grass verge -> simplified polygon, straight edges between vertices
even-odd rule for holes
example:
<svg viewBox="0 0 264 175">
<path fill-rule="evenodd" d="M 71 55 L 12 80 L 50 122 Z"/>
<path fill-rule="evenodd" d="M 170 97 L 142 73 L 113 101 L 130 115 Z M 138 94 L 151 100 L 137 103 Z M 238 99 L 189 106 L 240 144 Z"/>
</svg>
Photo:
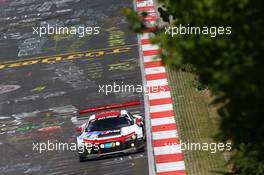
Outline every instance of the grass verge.
<svg viewBox="0 0 264 175">
<path fill-rule="evenodd" d="M 217 115 L 216 111 L 213 107 L 209 106 L 211 100 L 209 91 L 205 90 L 201 91 L 197 90 L 192 84 L 195 79 L 195 75 L 193 74 L 174 70 L 170 68 L 167 68 L 169 82 L 171 89 L 171 94 L 172 96 L 178 133 L 182 142 L 193 143 L 209 143 L 216 142 L 211 138 L 217 131 Z M 226 163 L 222 152 L 212 153 L 209 151 L 192 151 L 186 150 L 184 152 L 184 156 L 187 174 L 192 175 L 209 175 L 220 174 L 216 172 L 226 171 L 227 169 L 224 165 Z"/>
</svg>

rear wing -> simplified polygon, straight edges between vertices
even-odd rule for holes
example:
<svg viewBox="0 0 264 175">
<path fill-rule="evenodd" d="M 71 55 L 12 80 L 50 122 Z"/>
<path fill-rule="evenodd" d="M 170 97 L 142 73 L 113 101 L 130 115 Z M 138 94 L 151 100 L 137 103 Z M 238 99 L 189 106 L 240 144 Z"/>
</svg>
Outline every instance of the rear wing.
<svg viewBox="0 0 264 175">
<path fill-rule="evenodd" d="M 79 110 L 79 114 L 83 114 L 93 112 L 105 110 L 111 109 L 120 108 L 126 107 L 139 105 L 141 104 L 139 100 L 137 101 L 133 101 L 121 103 L 116 103 L 109 105 L 102 106 L 89 108 Z"/>
</svg>

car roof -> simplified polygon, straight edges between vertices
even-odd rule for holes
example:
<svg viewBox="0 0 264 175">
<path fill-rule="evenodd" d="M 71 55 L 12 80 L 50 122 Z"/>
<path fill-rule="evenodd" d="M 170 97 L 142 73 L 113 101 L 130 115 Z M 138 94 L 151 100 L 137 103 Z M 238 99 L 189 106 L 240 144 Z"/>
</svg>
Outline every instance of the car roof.
<svg viewBox="0 0 264 175">
<path fill-rule="evenodd" d="M 122 114 L 127 114 L 127 111 L 125 110 L 117 110 L 113 111 L 108 111 L 95 114 L 94 114 L 90 116 L 89 121 L 95 119 L 103 118 L 109 116 L 118 116 Z"/>
</svg>

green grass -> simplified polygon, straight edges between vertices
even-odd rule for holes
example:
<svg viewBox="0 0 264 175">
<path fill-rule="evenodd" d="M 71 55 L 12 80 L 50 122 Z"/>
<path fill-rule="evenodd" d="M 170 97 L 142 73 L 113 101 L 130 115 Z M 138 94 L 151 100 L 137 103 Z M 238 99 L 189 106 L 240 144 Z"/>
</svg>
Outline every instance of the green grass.
<svg viewBox="0 0 264 175">
<path fill-rule="evenodd" d="M 216 111 L 213 107 L 209 105 L 211 99 L 209 91 L 205 90 L 199 92 L 192 84 L 195 79 L 195 75 L 188 73 L 174 70 L 167 68 L 168 73 L 168 77 L 171 88 L 171 94 L 173 99 L 176 122 L 177 122 L 177 128 L 180 138 L 182 142 L 197 143 L 201 143 L 208 142 L 206 143 L 216 142 L 211 138 L 217 131 L 217 115 Z M 228 169 L 224 166 L 226 162 L 225 162 L 224 158 L 223 153 L 219 152 L 213 154 L 208 151 L 184 151 L 184 155 L 186 168 L 188 175 L 208 175 L 219 174 L 215 171 L 225 171 Z"/>
</svg>

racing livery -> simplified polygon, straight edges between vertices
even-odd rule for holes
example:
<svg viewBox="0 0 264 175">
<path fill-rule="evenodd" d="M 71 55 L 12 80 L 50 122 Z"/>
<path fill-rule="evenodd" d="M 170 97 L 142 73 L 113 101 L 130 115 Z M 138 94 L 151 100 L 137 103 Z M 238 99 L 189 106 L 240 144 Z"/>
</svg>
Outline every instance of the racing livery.
<svg viewBox="0 0 264 175">
<path fill-rule="evenodd" d="M 82 126 L 76 129 L 80 134 L 77 138 L 78 151 L 79 155 L 79 160 L 83 161 L 87 159 L 93 159 L 109 155 L 116 154 L 123 154 L 136 152 L 140 150 L 144 150 L 145 141 L 144 140 L 145 137 L 144 132 L 144 125 L 143 118 L 138 115 L 133 115 L 125 110 L 120 110 L 118 111 L 110 111 L 92 115 L 89 118 Z"/>
</svg>

